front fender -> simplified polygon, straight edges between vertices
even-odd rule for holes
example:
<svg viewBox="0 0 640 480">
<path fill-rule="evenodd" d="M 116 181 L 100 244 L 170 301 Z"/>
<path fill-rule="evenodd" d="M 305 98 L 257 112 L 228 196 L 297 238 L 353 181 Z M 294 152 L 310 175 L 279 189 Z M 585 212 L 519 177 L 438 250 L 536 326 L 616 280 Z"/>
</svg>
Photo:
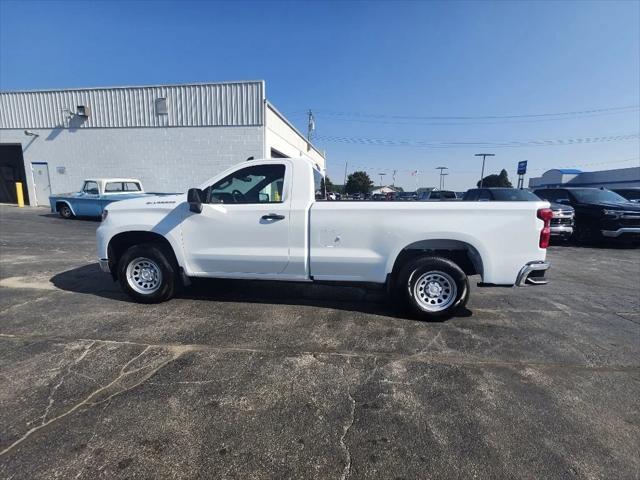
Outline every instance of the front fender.
<svg viewBox="0 0 640 480">
<path fill-rule="evenodd" d="M 184 202 L 179 203 L 175 202 L 169 209 L 169 204 L 159 205 L 148 205 L 144 202 L 137 204 L 142 199 L 129 200 L 112 204 L 118 208 L 106 208 L 110 212 L 98 228 L 96 233 L 98 253 L 98 259 L 107 259 L 109 243 L 116 235 L 131 232 L 148 232 L 156 234 L 166 239 L 172 248 L 179 266 L 185 269 L 185 264 L 181 225 L 188 211 L 188 204 Z M 127 202 L 136 202 L 131 204 L 132 208 L 121 208 Z"/>
</svg>

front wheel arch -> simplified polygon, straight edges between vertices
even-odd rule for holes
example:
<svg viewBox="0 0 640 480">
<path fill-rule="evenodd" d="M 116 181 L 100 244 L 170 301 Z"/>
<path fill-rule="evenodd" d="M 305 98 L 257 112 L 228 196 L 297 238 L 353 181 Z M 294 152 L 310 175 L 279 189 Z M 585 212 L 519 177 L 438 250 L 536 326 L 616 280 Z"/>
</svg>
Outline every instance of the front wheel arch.
<svg viewBox="0 0 640 480">
<path fill-rule="evenodd" d="M 157 233 L 148 231 L 128 231 L 114 235 L 110 240 L 108 244 L 108 255 L 111 273 L 116 280 L 119 262 L 125 252 L 132 246 L 147 244 L 152 244 L 161 249 L 176 272 L 180 271 L 181 267 L 173 247 L 167 238 Z"/>
<path fill-rule="evenodd" d="M 66 201 L 57 201 L 56 204 L 56 210 L 60 215 L 62 217 L 68 219 L 75 217 L 75 213 L 73 209 L 70 204 Z M 68 214 L 63 214 L 65 208 L 68 209 Z"/>
</svg>

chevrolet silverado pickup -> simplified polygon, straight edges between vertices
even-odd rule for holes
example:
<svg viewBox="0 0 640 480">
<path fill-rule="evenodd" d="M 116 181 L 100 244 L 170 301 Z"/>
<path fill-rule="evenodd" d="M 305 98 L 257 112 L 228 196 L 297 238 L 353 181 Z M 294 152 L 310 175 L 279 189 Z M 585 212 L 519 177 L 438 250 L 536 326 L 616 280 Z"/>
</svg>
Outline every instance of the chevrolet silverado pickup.
<svg viewBox="0 0 640 480">
<path fill-rule="evenodd" d="M 101 268 L 112 276 L 134 300 L 145 303 L 165 302 L 194 277 L 370 284 L 385 285 L 392 298 L 415 316 L 424 319 L 451 315 L 466 304 L 469 294 L 468 275 L 480 275 L 482 285 L 519 285 L 545 283 L 544 274 L 549 265 L 545 260 L 550 233 L 551 212 L 548 202 L 424 202 L 323 201 L 315 197 L 323 177 L 319 168 L 305 158 L 248 161 L 235 166 L 182 195 L 136 198 L 111 204 L 103 213 L 103 220 L 97 231 L 98 257 Z"/>
</svg>

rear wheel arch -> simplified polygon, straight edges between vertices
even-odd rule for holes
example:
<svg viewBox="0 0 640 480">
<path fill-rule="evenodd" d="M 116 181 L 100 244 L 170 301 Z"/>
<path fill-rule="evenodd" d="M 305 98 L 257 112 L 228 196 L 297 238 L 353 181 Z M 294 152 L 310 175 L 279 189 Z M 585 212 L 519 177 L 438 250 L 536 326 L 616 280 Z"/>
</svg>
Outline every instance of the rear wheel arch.
<svg viewBox="0 0 640 480">
<path fill-rule="evenodd" d="M 448 259 L 455 263 L 463 270 L 466 275 L 484 274 L 484 267 L 481 254 L 474 246 L 469 243 L 460 240 L 440 239 L 430 239 L 415 242 L 406 246 L 396 255 L 393 266 L 390 273 L 390 280 L 392 281 L 397 278 L 399 272 L 407 263 L 421 257 L 439 257 Z"/>
</svg>

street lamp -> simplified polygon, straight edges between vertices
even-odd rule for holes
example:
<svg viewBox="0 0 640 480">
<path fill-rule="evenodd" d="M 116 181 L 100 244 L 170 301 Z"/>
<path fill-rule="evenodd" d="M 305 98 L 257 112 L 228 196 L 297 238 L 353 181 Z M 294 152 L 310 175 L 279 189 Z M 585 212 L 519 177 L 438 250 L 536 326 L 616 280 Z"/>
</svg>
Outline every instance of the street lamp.
<svg viewBox="0 0 640 480">
<path fill-rule="evenodd" d="M 437 170 L 440 170 L 440 178 L 439 189 L 442 190 L 444 185 L 443 178 L 444 175 L 448 175 L 447 174 L 442 172 L 445 170 L 448 170 L 448 167 L 440 166 L 441 167 L 436 167 Z"/>
<path fill-rule="evenodd" d="M 446 176 L 450 174 L 446 173 L 442 173 L 441 180 L 441 186 L 440 190 L 444 190 L 445 185 L 444 178 Z"/>
<path fill-rule="evenodd" d="M 474 155 L 478 157 L 480 156 L 484 157 L 483 158 L 481 174 L 479 189 L 483 187 L 483 182 L 484 172 L 485 160 L 487 156 L 493 157 L 496 154 L 480 153 Z"/>
<path fill-rule="evenodd" d="M 383 187 L 383 176 L 387 175 L 385 174 L 387 173 L 379 173 L 380 178 L 381 182 L 380 181 L 380 186 Z"/>
</svg>

